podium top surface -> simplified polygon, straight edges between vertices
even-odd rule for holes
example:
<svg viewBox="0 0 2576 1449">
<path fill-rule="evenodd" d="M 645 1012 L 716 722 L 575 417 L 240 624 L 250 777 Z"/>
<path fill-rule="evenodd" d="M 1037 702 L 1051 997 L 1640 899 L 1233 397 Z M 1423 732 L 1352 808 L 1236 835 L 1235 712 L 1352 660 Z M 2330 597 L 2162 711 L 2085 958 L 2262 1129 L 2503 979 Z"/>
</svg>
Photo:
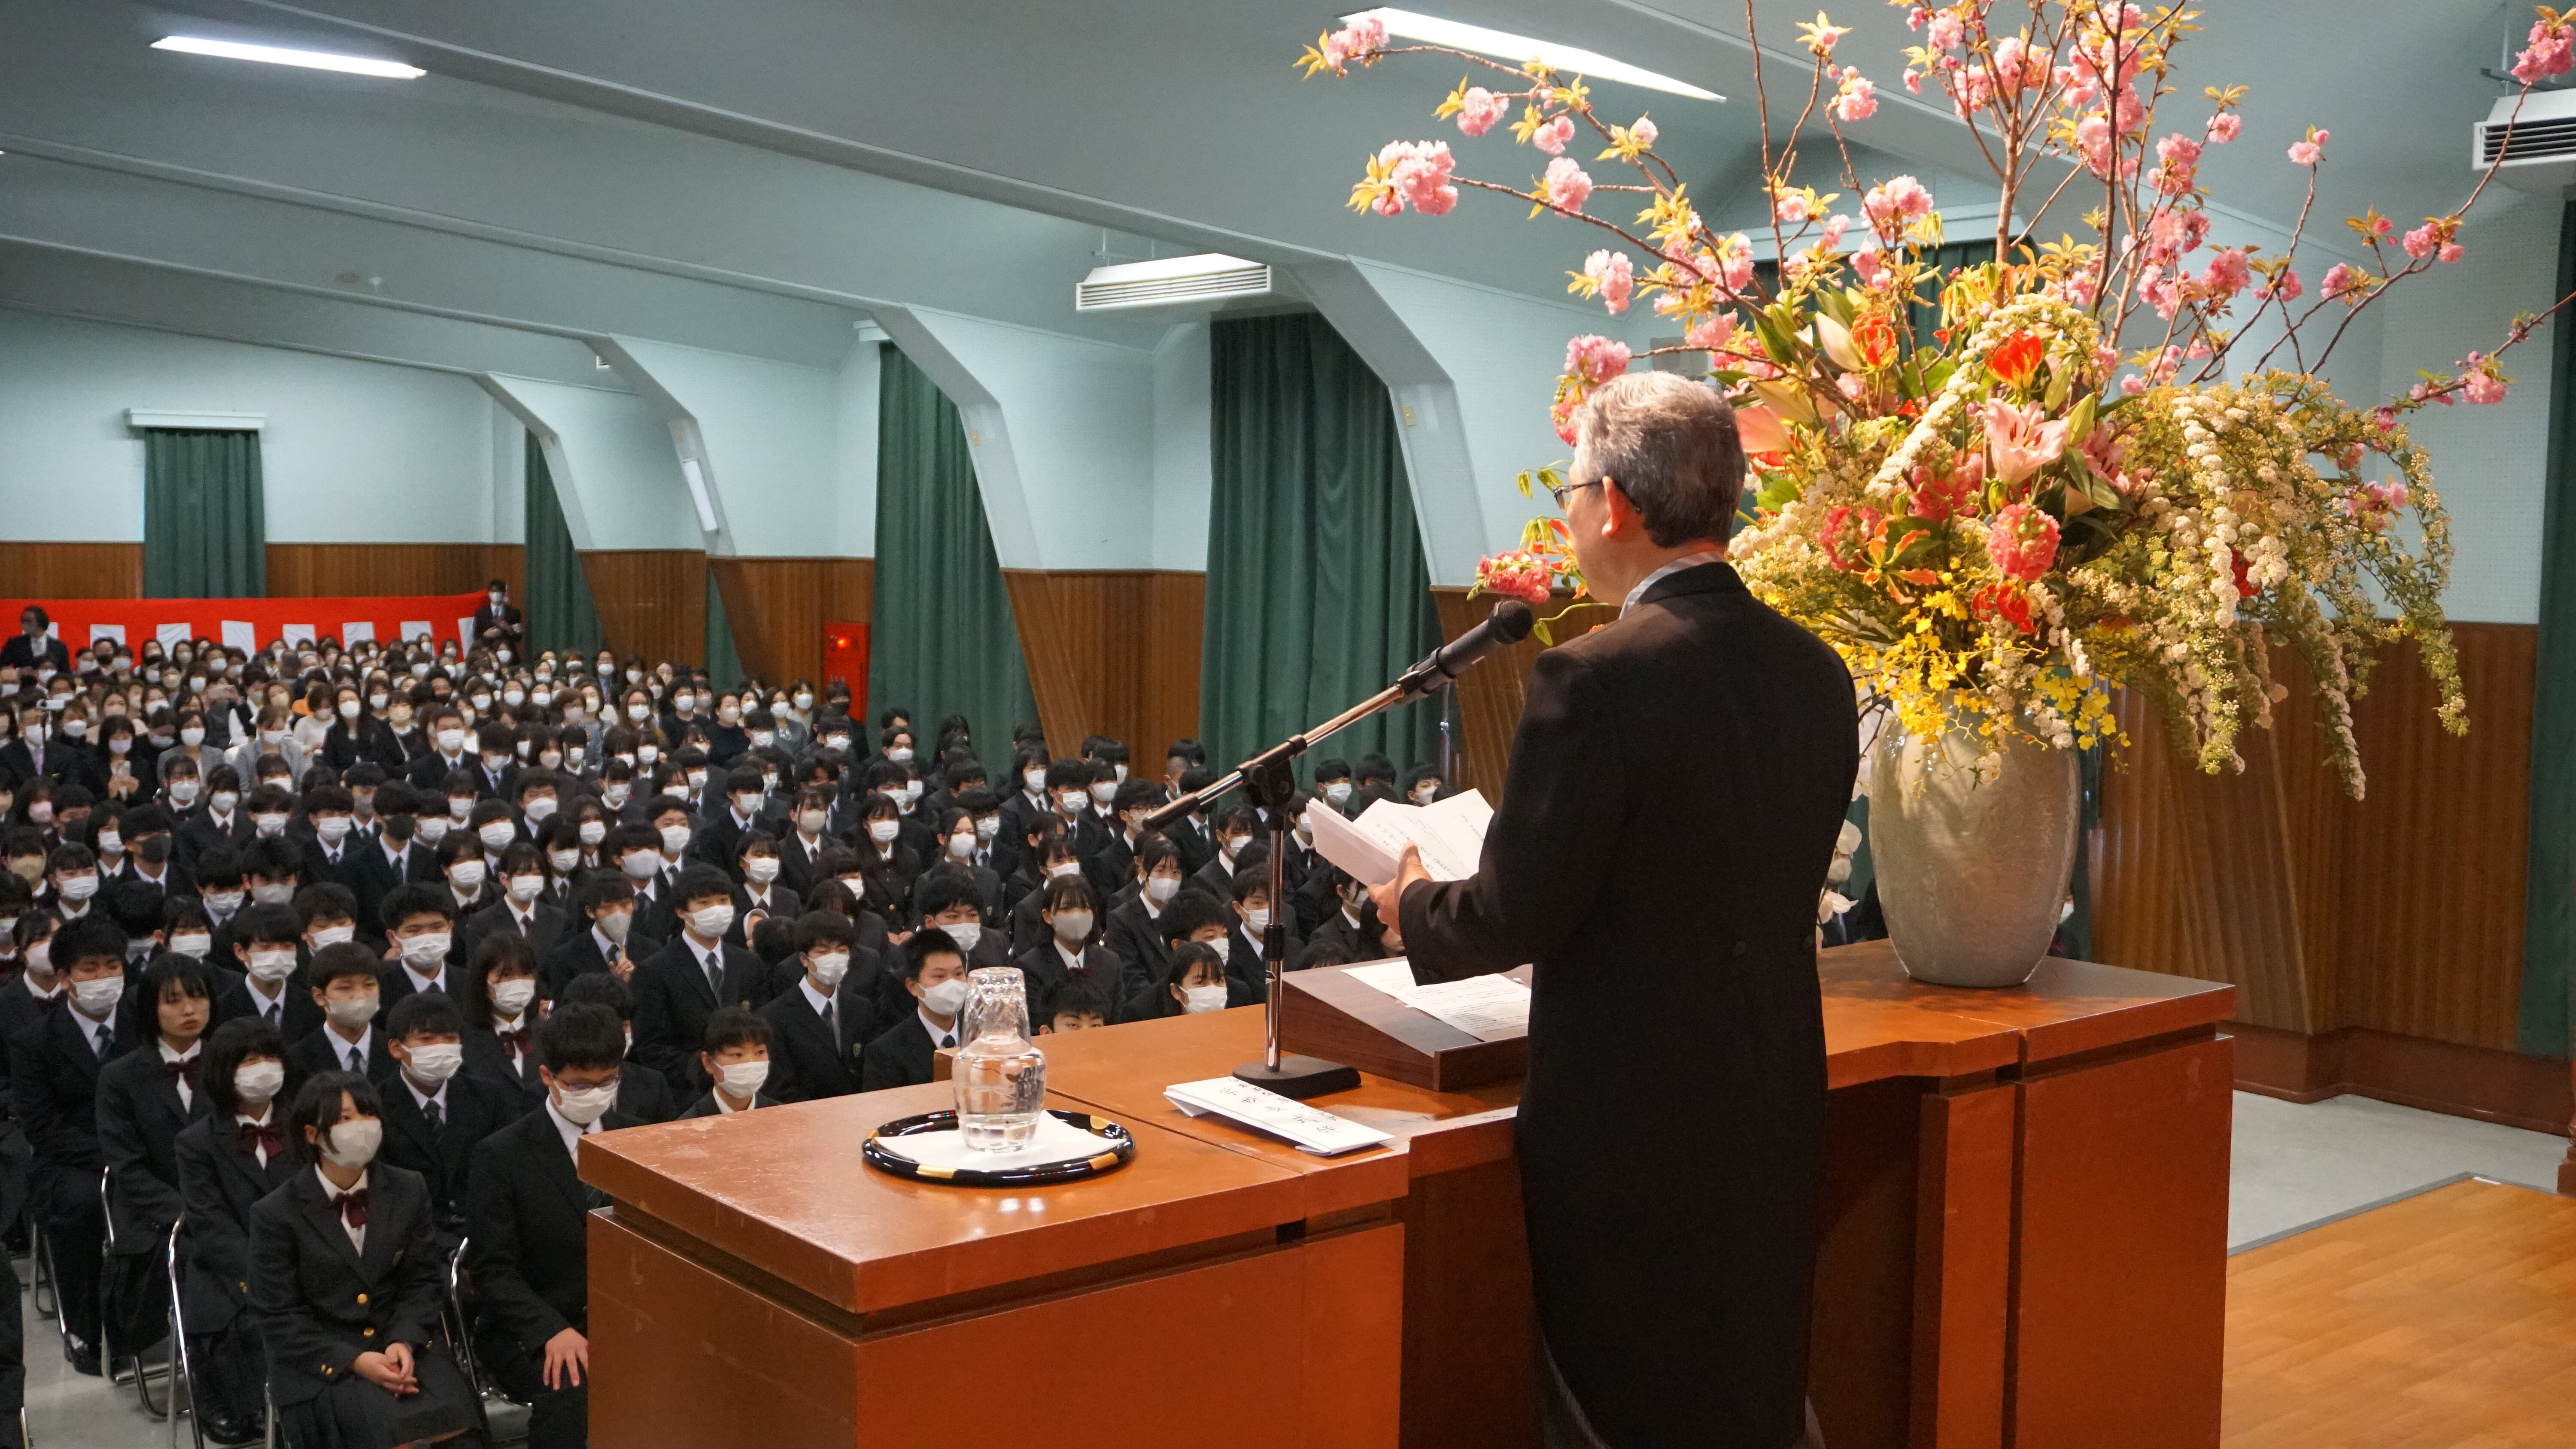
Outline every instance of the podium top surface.
<svg viewBox="0 0 2576 1449">
<path fill-rule="evenodd" d="M 1138 1139 L 1133 1162 L 1099 1178 L 1032 1189 L 965 1188 L 898 1178 L 865 1165 L 858 1149 L 868 1133 L 888 1121 L 954 1107 L 953 1089 L 945 1082 L 722 1116 L 650 1125 L 583 1137 L 579 1173 L 614 1199 L 621 1215 L 649 1218 L 848 1312 L 866 1313 L 1252 1233 L 1269 1242 L 1277 1225 L 1302 1221 L 1307 1192 L 1294 1173 L 1134 1118 L 1117 1117 Z M 1048 1107 L 1097 1112 L 1096 1108 L 1050 1091 Z M 1403 1195 L 1400 1178 L 1383 1198 Z"/>
<path fill-rule="evenodd" d="M 1959 1075 L 1969 1071 L 2034 1064 L 2224 1021 L 2235 1011 L 2235 986 L 2056 957 L 2044 957 L 2032 978 L 2021 987 L 2001 989 L 1958 988 L 1924 984 L 1906 974 L 1888 941 L 1879 939 L 1819 953 L 1831 1082 L 1846 1086 L 1842 1073 L 1892 1046 L 1897 1056 L 1938 1041 L 1942 1050 L 1913 1053 L 1940 1070 L 1871 1071 L 1854 1082 L 1890 1075 Z M 2008 1049 L 1998 1060 L 1984 1061 L 1998 1046 Z"/>
</svg>

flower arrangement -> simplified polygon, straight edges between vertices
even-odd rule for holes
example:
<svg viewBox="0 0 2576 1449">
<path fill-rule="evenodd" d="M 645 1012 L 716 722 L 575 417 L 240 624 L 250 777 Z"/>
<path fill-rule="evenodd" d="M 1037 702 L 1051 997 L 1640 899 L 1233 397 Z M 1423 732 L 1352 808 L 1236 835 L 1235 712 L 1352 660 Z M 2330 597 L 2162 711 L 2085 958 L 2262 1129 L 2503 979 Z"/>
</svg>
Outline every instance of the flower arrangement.
<svg viewBox="0 0 2576 1449">
<path fill-rule="evenodd" d="M 2468 726 L 2456 661 L 2439 603 L 2452 559 L 2446 516 L 2404 418 L 2419 408 L 2500 401 L 2510 384 L 2498 361 L 2549 313 L 2514 317 L 2497 346 L 2370 408 L 2340 401 L 2318 374 L 2352 319 L 2398 284 L 2462 257 L 2461 222 L 2494 169 L 2458 210 L 2402 233 L 2375 209 L 2347 220 L 2353 244 L 2310 291 L 2297 268 L 2330 133 L 2310 126 L 2286 150 L 2306 175 L 2307 201 L 2286 247 L 2208 246 L 2211 217 L 2196 173 L 2206 148 L 2240 140 L 2242 88 L 2212 89 L 2189 124 L 2157 133 L 2173 53 L 2196 13 L 2100 0 L 2038 0 L 2009 25 L 1991 0 L 1909 5 L 1908 92 L 1944 97 L 1983 149 L 2001 187 L 1991 257 L 1942 269 L 1932 256 L 1946 239 L 1933 196 L 1911 175 L 1862 184 L 1842 131 L 1876 113 L 1878 88 L 1834 53 L 1846 30 L 1821 15 L 1797 28 L 1810 61 L 1800 121 L 1775 145 L 1763 93 L 1762 171 L 1772 258 L 1706 224 L 1646 116 L 1621 125 L 1598 114 L 1584 81 L 1535 61 L 1518 69 L 1440 45 L 1390 46 L 1382 23 L 1364 14 L 1300 57 L 1306 75 L 1340 77 L 1398 54 L 1450 55 L 1499 78 L 1455 87 L 1434 112 L 1472 139 L 1498 128 L 1548 158 L 1526 187 L 1462 176 L 1447 141 L 1392 142 L 1370 159 L 1350 205 L 1380 215 L 1447 215 L 1467 189 L 1500 192 L 1604 234 L 1568 286 L 1616 315 L 1642 298 L 1683 333 L 1682 343 L 1732 399 L 1751 468 L 1732 559 L 1757 595 L 1826 639 L 1910 734 L 2023 731 L 2061 749 L 2117 739 L 2109 688 L 2144 689 L 2202 769 L 2243 768 L 2235 744 L 2246 720 L 2268 727 L 2287 686 L 2272 675 L 2271 644 L 2302 659 L 2319 699 L 2330 761 L 2354 797 L 2365 788 L 2350 718 L 2381 644 L 2413 638 L 2451 732 Z M 1539 602 L 1582 583 L 1560 518 L 1532 521 L 1520 549 L 1484 560 L 1477 589 Z M 1572 338 L 1551 406 L 1568 443 L 1574 407 L 1636 359 L 1615 339 Z M 2056 174 L 2032 216 L 2080 186 L 2091 238 L 2037 243 L 2014 233 L 2017 203 Z M 2576 64 L 2571 20 L 2542 7 L 2513 73 L 2525 89 Z M 1796 178 L 1811 121 L 1834 144 L 1843 192 L 1824 193 Z M 1621 179 L 1596 181 L 1568 149 L 1587 128 Z M 1594 212 L 1615 193 L 1638 205 L 1632 224 Z M 1744 15 L 1762 93 L 1761 44 L 1749 2 Z M 1521 475 L 1522 493 L 1562 478 L 1546 467 Z"/>
</svg>

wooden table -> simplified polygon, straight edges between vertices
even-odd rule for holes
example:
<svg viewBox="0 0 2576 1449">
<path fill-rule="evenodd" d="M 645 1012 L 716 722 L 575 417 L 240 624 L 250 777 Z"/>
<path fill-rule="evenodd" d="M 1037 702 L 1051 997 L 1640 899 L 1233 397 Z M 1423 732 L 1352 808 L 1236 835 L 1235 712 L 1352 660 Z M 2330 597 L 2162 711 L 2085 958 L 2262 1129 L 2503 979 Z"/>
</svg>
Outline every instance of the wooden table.
<svg viewBox="0 0 2576 1449">
<path fill-rule="evenodd" d="M 1125 1122 L 1140 1140 L 1135 1163 L 1100 1181 L 997 1194 L 901 1182 L 862 1165 L 856 1144 L 874 1124 L 948 1104 L 944 1084 L 584 1138 L 582 1174 L 612 1197 L 591 1233 L 594 1441 L 606 1444 L 898 1445 L 955 1433 L 961 1407 L 1001 1374 L 1021 1403 L 1100 1406 L 1021 1425 L 1018 1442 L 1049 1445 L 1284 1445 L 1510 1449 L 1535 1443 L 1529 1282 L 1511 1130 L 1517 1083 L 1442 1094 L 1374 1076 L 1317 1104 L 1395 1134 L 1393 1147 L 1328 1161 L 1168 1105 L 1164 1085 L 1222 1074 L 1259 1053 L 1260 1015 L 1249 1008 L 1048 1038 L 1051 1095 Z M 1882 943 L 1822 957 L 1831 1098 L 1811 1384 L 1830 1445 L 1956 1448 L 2014 1446 L 2175 1446 L 2217 1442 L 2231 1049 L 2214 1027 L 2233 1010 L 2233 987 L 2056 960 L 2014 992 L 1960 991 L 1911 983 Z"/>
</svg>

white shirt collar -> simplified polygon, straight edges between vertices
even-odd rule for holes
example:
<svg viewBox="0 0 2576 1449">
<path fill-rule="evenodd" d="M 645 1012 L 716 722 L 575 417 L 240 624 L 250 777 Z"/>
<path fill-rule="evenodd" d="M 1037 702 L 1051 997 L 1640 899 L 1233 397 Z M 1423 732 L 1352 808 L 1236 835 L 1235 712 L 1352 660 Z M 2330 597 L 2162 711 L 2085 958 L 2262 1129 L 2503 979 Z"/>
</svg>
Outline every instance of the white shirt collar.
<svg viewBox="0 0 2576 1449">
<path fill-rule="evenodd" d="M 437 972 L 425 975 L 414 968 L 406 958 L 402 963 L 402 968 L 412 983 L 416 992 L 443 991 L 443 980 L 446 967 L 443 962 Z"/>
<path fill-rule="evenodd" d="M 416 1106 L 424 1107 L 433 1102 L 440 1103 L 444 1112 L 443 1100 L 446 1082 L 440 1083 L 437 1089 L 424 1094 L 406 1070 L 397 1073 L 414 1099 Z"/>
<path fill-rule="evenodd" d="M 596 1121 L 586 1125 L 574 1124 L 560 1114 L 550 1096 L 545 1109 L 548 1117 L 555 1127 L 568 1153 L 573 1155 L 577 1163 L 577 1142 L 579 1138 L 598 1129 Z"/>
<path fill-rule="evenodd" d="M 1078 949 L 1068 948 L 1060 936 L 1054 936 L 1051 931 L 1051 943 L 1069 969 L 1081 969 L 1083 965 L 1082 953 Z"/>
<path fill-rule="evenodd" d="M 22 972 L 20 979 L 29 994 L 39 1000 L 52 1000 L 61 997 L 67 989 L 67 983 L 58 973 L 54 987 L 50 992 L 37 988 L 32 975 Z"/>
<path fill-rule="evenodd" d="M 365 1073 L 372 1054 L 372 1023 L 368 1026 L 354 1047 L 327 1022 L 322 1030 L 327 1034 L 327 1043 L 332 1051 L 335 1062 L 345 1069 Z"/>
<path fill-rule="evenodd" d="M 750 1107 L 736 1108 L 731 1105 L 725 1092 L 720 1089 L 712 1089 L 710 1094 L 715 1104 L 719 1115 L 730 1115 L 751 1109 Z M 753 1105 L 757 1106 L 756 1093 Z"/>
<path fill-rule="evenodd" d="M 1648 589 L 1668 575 L 1714 562 L 1723 562 L 1727 558 L 1724 550 L 1702 550 L 1673 560 L 1656 569 L 1630 591 L 1624 599 L 1621 610 L 1622 617 L 1636 606 Z"/>
<path fill-rule="evenodd" d="M 831 1006 L 833 998 L 822 993 L 816 989 L 811 974 L 800 976 L 798 984 L 809 1005 L 819 1017 Z"/>
<path fill-rule="evenodd" d="M 940 1027 L 924 1008 L 917 1005 L 917 1015 L 934 1048 L 952 1040 L 956 1029 L 954 1021 L 947 1027 Z"/>
<path fill-rule="evenodd" d="M 175 1052 L 167 1045 L 166 1041 L 156 1037 L 155 1041 L 161 1060 L 165 1063 L 182 1063 L 194 1060 L 199 1056 L 203 1043 L 203 1038 L 191 1043 L 190 1047 L 184 1052 Z"/>
</svg>

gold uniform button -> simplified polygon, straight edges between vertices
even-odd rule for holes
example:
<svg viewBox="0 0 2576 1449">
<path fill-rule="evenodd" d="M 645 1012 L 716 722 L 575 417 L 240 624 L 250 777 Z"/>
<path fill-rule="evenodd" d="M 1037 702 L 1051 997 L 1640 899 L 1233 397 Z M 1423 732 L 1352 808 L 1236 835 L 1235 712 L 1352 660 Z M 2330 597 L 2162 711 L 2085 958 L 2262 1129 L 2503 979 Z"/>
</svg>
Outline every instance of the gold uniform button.
<svg viewBox="0 0 2576 1449">
<path fill-rule="evenodd" d="M 375 1331 L 372 1327 L 362 1328 L 362 1336 L 371 1337 L 375 1335 Z"/>
<path fill-rule="evenodd" d="M 361 1292 L 356 1295 L 356 1303 L 363 1306 L 369 1302 L 367 1293 Z"/>
</svg>

